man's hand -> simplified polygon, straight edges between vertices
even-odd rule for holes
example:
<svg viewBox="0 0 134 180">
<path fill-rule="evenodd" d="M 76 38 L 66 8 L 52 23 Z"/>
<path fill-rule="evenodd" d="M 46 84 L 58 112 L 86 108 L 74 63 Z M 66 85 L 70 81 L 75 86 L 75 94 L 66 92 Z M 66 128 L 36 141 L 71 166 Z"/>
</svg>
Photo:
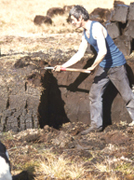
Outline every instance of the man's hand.
<svg viewBox="0 0 134 180">
<path fill-rule="evenodd" d="M 87 70 L 92 71 L 94 71 L 95 68 L 92 66 L 88 68 L 87 69 Z"/>
<path fill-rule="evenodd" d="M 63 66 L 59 65 L 56 65 L 53 70 L 53 71 L 60 72 L 61 71 L 61 67 Z"/>
<path fill-rule="evenodd" d="M 91 74 L 94 74 L 95 70 L 95 68 L 91 66 L 92 67 L 87 68 L 88 71 L 91 71 Z"/>
</svg>

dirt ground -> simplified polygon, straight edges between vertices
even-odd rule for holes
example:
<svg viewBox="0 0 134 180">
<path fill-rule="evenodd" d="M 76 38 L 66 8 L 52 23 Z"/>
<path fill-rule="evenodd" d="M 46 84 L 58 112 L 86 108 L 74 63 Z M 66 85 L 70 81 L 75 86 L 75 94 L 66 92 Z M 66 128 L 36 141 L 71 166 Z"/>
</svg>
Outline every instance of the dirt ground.
<svg viewBox="0 0 134 180">
<path fill-rule="evenodd" d="M 95 133 L 91 133 L 85 136 L 79 135 L 79 132 L 87 127 L 80 123 L 67 123 L 62 126 L 60 130 L 57 130 L 49 126 L 45 126 L 44 129 L 29 129 L 18 133 L 14 133 L 11 131 L 5 134 L 1 134 L 0 137 L 2 141 L 6 146 L 8 150 L 10 158 L 12 170 L 12 174 L 15 175 L 23 170 L 28 171 L 31 180 L 32 179 L 40 180 L 47 179 L 52 180 L 71 179 L 77 179 L 81 180 L 96 179 L 106 180 L 111 179 L 130 180 L 134 179 L 134 127 L 130 127 L 126 124 L 114 124 L 106 128 L 103 132 Z M 42 165 L 43 163 L 47 164 L 50 160 L 50 156 L 53 156 L 57 164 L 54 166 L 58 166 L 58 161 L 61 157 L 68 162 L 69 160 L 69 165 L 81 166 L 83 168 L 81 173 L 77 176 L 73 178 L 61 175 L 58 175 L 51 170 L 51 164 L 48 165 L 48 169 L 43 169 Z M 61 162 L 60 167 L 64 166 Z"/>
<path fill-rule="evenodd" d="M 62 125 L 60 129 L 55 129 L 46 125 L 43 129 L 29 129 L 16 133 L 12 131 L 0 133 L 0 139 L 6 146 L 9 153 L 11 164 L 11 173 L 14 175 L 24 170 L 28 172 L 30 179 L 41 180 L 62 180 L 68 179 L 72 180 L 76 179 L 83 180 L 95 179 L 106 180 L 134 180 L 134 127 L 129 127 L 127 122 L 125 121 L 107 127 L 103 132 L 95 133 L 91 133 L 83 136 L 78 134 L 80 131 L 87 128 L 87 125 L 79 122 L 75 123 L 68 122 L 68 123 Z M 38 49 L 42 49 L 41 51 L 35 50 L 38 54 L 43 55 L 42 52 L 48 56 L 38 56 L 45 61 L 53 62 L 55 59 L 59 59 L 59 63 L 63 63 L 60 60 L 66 61 L 76 50 L 80 41 L 80 34 L 74 33 L 75 34 L 71 34 L 58 35 L 40 38 L 34 37 L 30 38 L 14 37 L 2 37 L 3 46 L 7 49 L 8 53 L 1 57 L 1 62 L 14 62 L 21 57 L 27 56 L 35 47 L 39 46 Z M 9 49 L 20 43 L 23 51 L 12 50 Z M 64 173 L 65 169 L 59 169 L 63 167 L 67 168 L 71 167 L 66 174 Z M 26 51 L 24 51 L 25 43 L 30 48 Z M 65 161 L 65 164 L 62 163 L 58 166 L 58 164 L 61 159 Z M 51 168 L 54 163 L 54 167 L 58 167 L 55 171 Z M 65 55 L 61 57 L 61 52 Z M 62 52 L 60 49 L 62 44 Z M 76 171 L 80 173 L 76 175 Z M 55 173 L 60 171 L 60 174 Z M 74 36 L 76 37 L 74 41 Z M 86 54 L 85 57 L 89 55 Z"/>
</svg>

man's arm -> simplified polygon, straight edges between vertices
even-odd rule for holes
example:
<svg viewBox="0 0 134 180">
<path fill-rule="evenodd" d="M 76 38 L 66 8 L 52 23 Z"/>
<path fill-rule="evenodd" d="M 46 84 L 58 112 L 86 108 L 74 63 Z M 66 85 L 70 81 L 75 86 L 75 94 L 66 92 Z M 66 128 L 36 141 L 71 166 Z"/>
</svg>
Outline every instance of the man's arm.
<svg viewBox="0 0 134 180">
<path fill-rule="evenodd" d="M 55 66 L 54 70 L 56 71 L 60 71 L 60 68 L 63 67 L 67 67 L 71 66 L 81 60 L 81 59 L 84 55 L 88 45 L 86 40 L 83 34 L 82 39 L 82 41 L 79 47 L 79 49 L 76 54 L 75 54 L 66 62 L 62 65 L 59 65 Z"/>
<path fill-rule="evenodd" d="M 98 48 L 99 50 L 96 58 L 94 62 L 91 67 L 90 66 L 87 70 L 93 71 L 99 64 L 104 58 L 107 52 L 106 44 L 105 39 L 105 38 L 107 34 L 106 30 L 104 29 L 102 28 L 104 28 L 101 24 L 97 23 L 95 23 L 93 27 L 93 35 L 94 37 L 97 41 Z"/>
</svg>

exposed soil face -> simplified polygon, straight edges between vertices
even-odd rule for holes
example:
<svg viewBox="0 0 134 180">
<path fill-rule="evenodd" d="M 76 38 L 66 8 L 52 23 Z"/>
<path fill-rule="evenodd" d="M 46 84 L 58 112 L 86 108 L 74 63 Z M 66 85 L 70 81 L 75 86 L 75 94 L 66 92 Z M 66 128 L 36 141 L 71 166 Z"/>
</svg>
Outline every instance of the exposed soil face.
<svg viewBox="0 0 134 180">
<path fill-rule="evenodd" d="M 75 34 L 64 35 L 66 34 L 59 35 L 55 35 L 42 38 L 32 37 L 34 38 L 14 37 L 3 37 L 2 41 L 4 47 L 10 46 L 10 41 L 13 48 L 15 44 L 21 44 L 23 50 L 23 45 L 26 42 L 28 46 L 40 44 L 41 47 L 45 47 L 44 50 L 33 52 L 16 52 L 10 49 L 7 54 L 2 54 L 0 59 L 1 69 L 0 73 L 1 84 L 0 89 L 1 99 L 0 104 L 1 122 L 0 127 L 1 131 L 7 131 L 11 129 L 14 131 L 20 131 L 29 128 L 35 128 L 39 127 L 43 128 L 44 125 L 49 125 L 58 128 L 64 123 L 71 121 L 72 122 L 81 122 L 88 124 L 90 123 L 89 105 L 88 94 L 93 81 L 94 75 L 72 72 L 64 72 L 58 73 L 44 70 L 44 66 L 54 66 L 57 64 L 61 64 L 69 59 L 76 51 L 76 47 L 80 41 L 80 34 L 73 33 Z M 118 122 L 123 121 L 132 122 L 125 108 L 125 105 L 117 91 L 111 83 L 103 97 L 104 121 L 104 127 L 112 123 L 110 122 Z M 93 63 L 95 56 L 89 48 L 84 58 L 73 67 L 75 68 L 87 68 Z M 133 73 L 134 65 L 132 58 L 128 57 L 128 74 L 130 81 L 130 85 L 134 84 L 134 77 Z M 62 49 L 58 48 L 62 46 Z"/>
<path fill-rule="evenodd" d="M 128 124 L 131 120 L 125 108 L 125 104 L 116 90 L 111 83 L 104 96 L 104 124 L 106 127 L 104 131 L 99 133 L 93 133 L 83 136 L 78 133 L 90 125 L 88 102 L 89 104 L 88 95 L 94 76 L 80 73 L 68 72 L 64 72 L 58 73 L 44 70 L 44 66 L 52 66 L 66 62 L 76 51 L 80 40 L 80 34 L 58 35 L 39 38 L 35 37 L 31 38 L 15 37 L 3 37 L 2 42 L 5 47 L 9 46 L 13 47 L 17 44 L 21 43 L 21 45 L 27 43 L 28 47 L 39 44 L 44 50 L 30 51 L 16 51 L 11 49 L 6 53 L 2 54 L 0 58 L 0 115 L 1 113 L 0 128 L 1 131 L 8 131 L 8 134 L 0 133 L 0 139 L 6 146 L 9 152 L 10 159 L 12 166 L 12 173 L 14 174 L 24 169 L 32 171 L 38 180 L 45 179 L 62 179 L 42 173 L 37 169 L 36 163 L 40 158 L 43 162 L 47 158 L 45 154 L 47 150 L 55 154 L 56 158 L 63 156 L 73 162 L 82 165 L 84 173 L 78 179 L 107 179 L 111 177 L 119 179 L 133 179 L 134 165 L 134 127 L 129 127 Z M 87 68 L 94 60 L 94 54 L 90 55 L 86 53 L 84 58 L 73 67 L 78 68 Z M 134 84 L 133 73 L 134 69 L 133 56 L 127 58 L 130 84 Z M 35 163 L 28 165 L 28 162 L 32 162 L 33 158 Z M 126 172 L 126 167 L 130 170 Z M 111 126 L 106 126 L 111 124 Z"/>
<path fill-rule="evenodd" d="M 16 44 L 21 44 L 21 45 L 26 43 L 30 46 L 34 44 L 37 45 L 37 43 L 42 44 L 42 46 L 47 47 L 44 51 L 30 52 L 14 52 L 13 50 L 9 50 L 8 53 L 1 55 L 1 90 L 1 100 L 0 104 L 1 118 L 1 123 L 0 125 L 1 131 L 7 131 L 11 129 L 14 131 L 18 131 L 23 130 L 29 128 L 36 128 L 39 126 L 43 127 L 49 120 L 51 126 L 58 128 L 58 126 L 65 122 L 69 121 L 65 114 L 64 109 L 64 103 L 60 95 L 60 91 L 58 86 L 56 77 L 53 76 L 53 74 L 44 70 L 44 67 L 49 65 L 54 64 L 60 63 L 66 61 L 76 51 L 71 49 L 67 51 L 64 46 L 63 50 L 58 49 L 58 44 L 55 48 L 54 46 L 59 38 L 60 40 L 60 44 L 64 36 L 60 39 L 58 34 L 55 38 L 51 36 L 46 38 L 32 38 L 10 37 L 3 37 L 2 42 L 4 47 L 10 46 L 12 47 Z M 72 38 L 68 38 L 70 39 L 69 43 L 71 44 Z M 64 43 L 67 41 L 65 39 Z M 65 50 L 67 52 L 65 55 Z M 55 117 L 59 114 L 57 118 Z M 58 117 L 61 116 L 61 118 Z"/>
</svg>

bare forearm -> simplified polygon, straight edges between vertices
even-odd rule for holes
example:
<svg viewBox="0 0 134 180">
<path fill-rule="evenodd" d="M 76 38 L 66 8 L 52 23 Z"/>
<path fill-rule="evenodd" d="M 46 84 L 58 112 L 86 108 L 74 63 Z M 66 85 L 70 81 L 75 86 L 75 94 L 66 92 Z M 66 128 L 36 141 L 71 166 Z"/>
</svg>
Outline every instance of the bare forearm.
<svg viewBox="0 0 134 180">
<path fill-rule="evenodd" d="M 91 67 L 88 68 L 88 70 L 92 70 L 91 71 L 95 69 L 104 58 L 105 56 L 105 54 L 99 55 L 101 54 L 98 54 L 94 62 Z"/>
<path fill-rule="evenodd" d="M 82 40 L 81 44 L 80 44 L 78 52 L 71 57 L 73 58 L 71 58 L 66 62 L 64 64 L 55 66 L 54 70 L 56 71 L 60 71 L 61 67 L 65 67 L 66 68 L 73 65 L 79 61 L 81 60 L 81 59 L 84 55 L 87 48 L 87 42 L 85 38 L 83 36 Z"/>
<path fill-rule="evenodd" d="M 96 58 L 96 59 L 93 64 L 92 67 L 96 68 L 103 59 L 104 59 L 105 55 L 98 55 Z"/>
</svg>

